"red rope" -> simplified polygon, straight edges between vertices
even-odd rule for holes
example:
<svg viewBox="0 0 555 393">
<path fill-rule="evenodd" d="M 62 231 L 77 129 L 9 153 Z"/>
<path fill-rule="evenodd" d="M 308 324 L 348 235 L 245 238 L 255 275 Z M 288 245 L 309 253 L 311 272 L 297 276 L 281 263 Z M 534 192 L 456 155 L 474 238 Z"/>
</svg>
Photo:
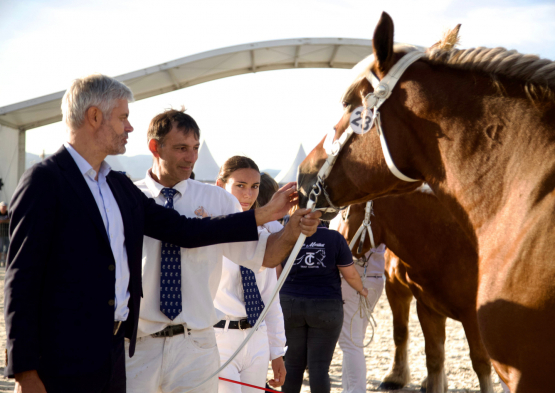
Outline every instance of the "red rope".
<svg viewBox="0 0 555 393">
<path fill-rule="evenodd" d="M 226 381 L 242 385 L 265 391 L 279 393 L 283 393 L 272 389 L 262 388 L 261 387 L 245 383 L 220 377 L 218 378 L 221 380 Z"/>
</svg>

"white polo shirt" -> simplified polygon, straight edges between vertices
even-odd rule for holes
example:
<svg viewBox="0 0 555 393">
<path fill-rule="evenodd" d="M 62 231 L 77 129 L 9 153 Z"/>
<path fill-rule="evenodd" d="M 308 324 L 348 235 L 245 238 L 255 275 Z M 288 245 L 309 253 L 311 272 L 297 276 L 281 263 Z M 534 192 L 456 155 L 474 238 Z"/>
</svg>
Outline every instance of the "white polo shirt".
<svg viewBox="0 0 555 393">
<path fill-rule="evenodd" d="M 265 231 L 259 233 L 259 242 L 229 243 L 189 249 L 181 248 L 182 312 L 172 321 L 160 311 L 160 277 L 161 241 L 144 236 L 142 265 L 143 289 L 143 299 L 141 303 L 138 331 L 137 337 L 149 335 L 159 331 L 171 324 L 187 324 L 187 328 L 198 330 L 211 327 L 221 319 L 222 315 L 217 315 L 213 303 L 219 284 L 222 270 L 222 260 L 224 255 L 235 262 L 255 271 L 261 270 L 267 239 L 270 234 Z M 181 182 L 173 187 L 177 192 L 174 197 L 174 209 L 189 218 L 224 215 L 243 211 L 238 200 L 224 189 L 189 179 Z M 166 203 L 161 191 L 164 187 L 152 179 L 149 170 L 145 179 L 136 182 L 137 187 L 160 205 Z"/>
</svg>

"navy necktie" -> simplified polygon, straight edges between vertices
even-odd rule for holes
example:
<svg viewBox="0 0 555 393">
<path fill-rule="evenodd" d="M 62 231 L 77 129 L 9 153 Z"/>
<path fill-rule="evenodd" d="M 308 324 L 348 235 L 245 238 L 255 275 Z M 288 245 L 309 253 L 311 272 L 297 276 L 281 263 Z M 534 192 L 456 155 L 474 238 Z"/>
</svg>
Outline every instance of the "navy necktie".
<svg viewBox="0 0 555 393">
<path fill-rule="evenodd" d="M 265 307 L 260 294 L 256 281 L 255 275 L 253 271 L 240 265 L 241 276 L 244 293 L 244 300 L 248 321 L 251 327 L 254 327 L 262 311 Z"/>
<path fill-rule="evenodd" d="M 181 262 L 180 247 L 166 242 L 162 242 L 161 253 L 161 266 L 160 289 L 160 309 L 169 319 L 173 320 L 182 312 L 181 285 Z M 164 207 L 173 209 L 173 198 L 177 191 L 172 188 L 163 188 L 161 191 L 166 199 Z"/>
</svg>

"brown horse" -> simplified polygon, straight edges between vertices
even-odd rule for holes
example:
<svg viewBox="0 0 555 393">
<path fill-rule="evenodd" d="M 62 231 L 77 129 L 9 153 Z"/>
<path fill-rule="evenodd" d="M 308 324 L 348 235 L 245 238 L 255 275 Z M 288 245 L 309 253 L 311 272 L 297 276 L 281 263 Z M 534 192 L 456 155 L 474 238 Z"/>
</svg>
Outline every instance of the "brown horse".
<svg viewBox="0 0 555 393">
<path fill-rule="evenodd" d="M 453 214 L 478 252 L 479 260 L 477 310 L 481 335 L 495 368 L 513 392 L 546 392 L 552 384 L 552 374 L 555 369 L 555 232 L 553 228 L 555 211 L 555 62 L 503 49 L 478 48 L 463 50 L 432 49 L 407 68 L 387 100 L 380 108 L 381 130 L 388 144 L 392 160 L 404 175 L 427 182 L 443 205 Z M 318 198 L 317 206 L 346 205 L 413 190 L 419 184 L 402 181 L 393 176 L 386 162 L 374 127 L 369 133 L 355 135 L 344 143 L 332 171 L 324 181 L 325 198 Z M 381 79 L 405 56 L 411 57 L 411 48 L 393 48 L 393 20 L 384 12 L 373 36 L 374 57 L 366 69 Z M 375 89 L 362 75 L 349 88 L 344 97 L 346 113 L 336 126 L 333 138 L 338 141 L 349 125 L 351 112 L 362 104 L 363 97 L 372 92 L 371 98 L 384 93 L 384 88 Z M 322 141 L 300 166 L 300 184 L 304 202 L 326 157 Z"/>
<path fill-rule="evenodd" d="M 391 368 L 380 387 L 387 390 L 402 388 L 410 379 L 407 355 L 409 310 L 413 294 L 417 301 L 417 310 L 425 341 L 426 362 L 428 371 L 427 392 L 442 393 L 447 389 L 444 368 L 445 321 L 448 317 L 462 322 L 468 340 L 473 367 L 479 379 L 481 392 L 493 392 L 489 357 L 480 337 L 476 312 L 476 296 L 478 285 L 478 255 L 458 224 L 432 193 L 418 191 L 405 195 L 374 200 L 374 216 L 370 222 L 376 244 L 384 243 L 393 254 L 386 254 L 386 292 L 393 314 L 395 354 Z M 348 216 L 344 214 L 337 230 L 350 242 L 363 220 L 365 204 L 356 204 L 350 206 Z M 370 248 L 370 242 L 366 236 L 361 255 L 358 251 L 358 240 L 353 247 L 353 255 L 360 259 Z"/>
</svg>

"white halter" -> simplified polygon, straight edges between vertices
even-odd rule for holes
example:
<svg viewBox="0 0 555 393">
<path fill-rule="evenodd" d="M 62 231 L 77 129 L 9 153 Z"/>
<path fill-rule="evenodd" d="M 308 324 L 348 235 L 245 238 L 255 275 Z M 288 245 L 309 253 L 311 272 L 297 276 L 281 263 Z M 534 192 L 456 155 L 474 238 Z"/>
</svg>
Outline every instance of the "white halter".
<svg viewBox="0 0 555 393">
<path fill-rule="evenodd" d="M 371 217 L 373 205 L 373 201 L 367 201 L 365 209 L 365 215 L 364 219 L 359 228 L 350 242 L 349 247 L 352 251 L 355 244 L 360 236 L 360 244 L 356 252 L 361 255 L 366 233 L 368 233 L 371 246 L 371 248 L 376 248 L 373 233 L 371 226 Z"/>
<path fill-rule="evenodd" d="M 401 173 L 394 163 L 388 148 L 383 131 L 380 118 L 379 109 L 381 106 L 391 94 L 396 84 L 406 69 L 413 63 L 422 57 L 425 53 L 418 51 L 413 51 L 403 56 L 391 69 L 385 77 L 381 81 L 370 71 L 366 77 L 375 90 L 369 94 L 364 98 L 365 110 L 372 110 L 373 114 L 369 129 L 372 128 L 372 125 L 375 121 L 377 130 L 386 162 L 392 174 L 404 181 L 411 182 L 420 181 L 417 179 L 413 179 Z M 353 127 L 349 126 L 338 140 L 333 141 L 334 135 L 330 133 L 324 143 L 324 147 L 328 155 L 324 164 L 320 169 L 317 175 L 317 180 L 312 189 L 309 195 L 310 199 L 316 201 L 322 192 L 331 207 L 318 209 L 327 212 L 336 212 L 342 209 L 332 203 L 324 187 L 324 181 L 329 175 L 337 159 L 339 152 L 354 133 Z"/>
</svg>

